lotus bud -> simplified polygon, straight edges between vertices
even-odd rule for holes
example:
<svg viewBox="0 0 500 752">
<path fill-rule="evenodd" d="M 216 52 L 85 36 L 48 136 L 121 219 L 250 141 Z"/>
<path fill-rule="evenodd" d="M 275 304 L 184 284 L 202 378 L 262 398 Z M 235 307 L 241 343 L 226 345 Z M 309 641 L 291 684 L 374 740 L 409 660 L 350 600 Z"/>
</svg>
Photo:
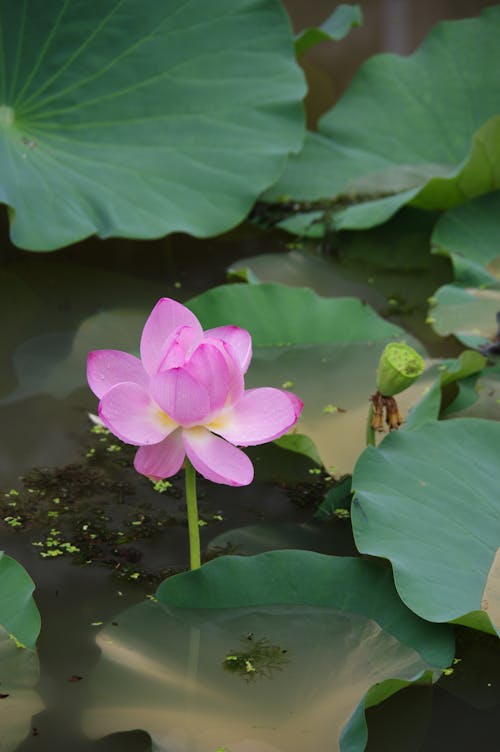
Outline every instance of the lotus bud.
<svg viewBox="0 0 500 752">
<path fill-rule="evenodd" d="M 377 371 L 377 388 L 382 395 L 389 397 L 396 395 L 408 388 L 414 381 L 420 377 L 424 370 L 425 364 L 423 358 L 411 347 L 403 343 L 389 343 L 385 348 L 380 359 Z"/>
</svg>

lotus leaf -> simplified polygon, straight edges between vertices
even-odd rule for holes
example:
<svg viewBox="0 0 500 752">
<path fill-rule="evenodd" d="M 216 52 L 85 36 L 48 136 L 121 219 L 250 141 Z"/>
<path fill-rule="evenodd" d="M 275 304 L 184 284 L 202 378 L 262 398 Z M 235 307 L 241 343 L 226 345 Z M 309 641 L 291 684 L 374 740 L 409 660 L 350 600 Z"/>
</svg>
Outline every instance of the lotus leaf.
<svg viewBox="0 0 500 752">
<path fill-rule="evenodd" d="M 368 447 L 357 462 L 353 477 L 354 499 L 351 511 L 355 539 L 360 552 L 388 558 L 392 563 L 397 590 L 405 603 L 422 618 L 438 622 L 455 620 L 483 629 L 500 628 L 495 610 L 490 613 L 483 595 L 498 547 L 500 524 L 498 444 L 500 440 L 500 424 L 494 421 L 459 418 L 441 422 L 431 421 L 415 429 L 389 435 L 378 448 Z"/>
<path fill-rule="evenodd" d="M 304 132 L 301 102 L 305 89 L 301 72 L 295 62 L 290 24 L 278 0 L 216 0 L 206 3 L 143 0 L 88 0 L 82 4 L 68 1 L 12 0 L 1 4 L 0 21 L 0 169 L 2 176 L 0 200 L 10 207 L 12 241 L 29 250 L 51 250 L 92 235 L 152 238 L 180 230 L 203 237 L 234 227 L 245 216 L 257 195 L 280 176 L 289 153 L 300 148 Z"/>
</svg>

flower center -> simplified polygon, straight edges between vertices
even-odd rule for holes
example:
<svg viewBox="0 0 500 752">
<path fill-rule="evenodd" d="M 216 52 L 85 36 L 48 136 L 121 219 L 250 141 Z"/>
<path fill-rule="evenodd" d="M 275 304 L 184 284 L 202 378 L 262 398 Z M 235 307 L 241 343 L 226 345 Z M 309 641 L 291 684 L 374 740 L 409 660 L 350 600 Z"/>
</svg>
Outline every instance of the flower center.
<svg viewBox="0 0 500 752">
<path fill-rule="evenodd" d="M 220 414 L 206 425 L 206 427 L 210 430 L 217 432 L 224 429 L 228 425 L 229 415 L 227 414 Z"/>
<path fill-rule="evenodd" d="M 158 409 L 157 416 L 159 422 L 162 427 L 166 428 L 170 428 L 177 425 L 173 420 L 167 413 L 160 409 Z"/>
</svg>

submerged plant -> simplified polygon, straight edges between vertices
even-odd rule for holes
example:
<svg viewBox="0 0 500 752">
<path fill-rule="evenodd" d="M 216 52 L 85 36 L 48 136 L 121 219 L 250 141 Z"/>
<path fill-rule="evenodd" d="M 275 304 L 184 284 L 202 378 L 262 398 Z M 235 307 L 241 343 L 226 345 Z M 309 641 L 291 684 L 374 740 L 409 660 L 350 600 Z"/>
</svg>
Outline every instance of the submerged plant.
<svg viewBox="0 0 500 752">
<path fill-rule="evenodd" d="M 164 298 L 157 303 L 145 324 L 140 343 L 140 358 L 118 350 L 100 350 L 89 353 L 87 373 L 90 389 L 100 398 L 99 415 L 105 426 L 122 441 L 139 447 L 133 461 L 136 471 L 157 481 L 175 475 L 185 462 L 186 480 L 186 495 L 191 548 L 191 568 L 200 567 L 198 520 L 195 483 L 195 469 L 210 481 L 235 486 L 247 485 L 253 481 L 253 466 L 249 458 L 237 447 L 262 444 L 280 437 L 294 425 L 302 409 L 302 402 L 289 392 L 274 388 L 244 389 L 244 379 L 252 354 L 251 335 L 237 326 L 224 326 L 204 331 L 195 315 L 186 307 L 172 299 Z"/>
<path fill-rule="evenodd" d="M 248 640 L 251 644 L 251 648 L 243 651 L 233 651 L 225 657 L 223 664 L 224 669 L 231 673 L 237 674 L 247 681 L 253 680 L 257 677 L 264 677 L 272 680 L 274 671 L 281 671 L 284 665 L 289 662 L 288 651 L 272 643 L 266 638 L 255 639 L 251 633 L 241 640 L 246 644 Z"/>
</svg>

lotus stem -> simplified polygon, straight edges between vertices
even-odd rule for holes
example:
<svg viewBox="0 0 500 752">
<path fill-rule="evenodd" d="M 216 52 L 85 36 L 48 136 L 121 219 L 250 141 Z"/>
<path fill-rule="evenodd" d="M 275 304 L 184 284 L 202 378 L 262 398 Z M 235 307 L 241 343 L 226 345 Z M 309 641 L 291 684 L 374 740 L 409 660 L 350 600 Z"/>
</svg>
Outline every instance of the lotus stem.
<svg viewBox="0 0 500 752">
<path fill-rule="evenodd" d="M 185 487 L 187 510 L 190 553 L 190 569 L 194 570 L 201 567 L 199 523 L 196 488 L 196 471 L 190 462 L 186 457 L 185 464 Z"/>
<path fill-rule="evenodd" d="M 374 415 L 373 405 L 370 400 L 369 406 L 367 422 L 366 429 L 366 442 L 367 446 L 369 445 L 376 446 L 375 436 L 375 432 L 372 424 Z"/>
</svg>

